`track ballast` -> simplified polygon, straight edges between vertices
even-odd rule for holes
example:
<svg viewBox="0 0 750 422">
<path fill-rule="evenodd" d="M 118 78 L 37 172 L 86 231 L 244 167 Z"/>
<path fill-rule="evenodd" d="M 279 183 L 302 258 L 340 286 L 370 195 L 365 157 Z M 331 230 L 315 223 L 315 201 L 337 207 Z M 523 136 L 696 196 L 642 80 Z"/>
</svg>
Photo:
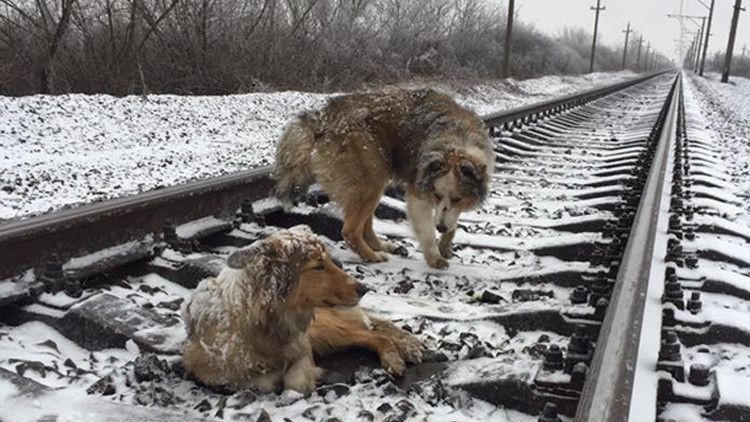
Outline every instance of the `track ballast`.
<svg viewBox="0 0 750 422">
<path fill-rule="evenodd" d="M 27 394 L 31 421 L 52 414 L 62 419 L 83 408 L 113 420 L 178 419 L 367 421 L 444 420 L 680 420 L 680 415 L 697 414 L 712 420 L 745 421 L 750 408 L 722 386 L 744 382 L 735 356 L 750 356 L 749 294 L 750 228 L 731 222 L 731 213 L 741 211 L 710 145 L 692 133 L 691 106 L 682 96 L 682 83 L 671 73 L 570 98 L 486 117 L 495 139 L 497 164 L 486 206 L 461 218 L 450 268 L 444 271 L 427 268 L 405 221 L 405 205 L 398 189 L 390 190 L 376 213 L 375 231 L 405 246 L 409 257 L 392 256 L 385 264 L 365 264 L 344 246 L 340 236 L 341 214 L 320 191 L 311 191 L 306 201 L 285 214 L 268 194 L 271 182 L 265 169 L 233 176 L 174 193 L 124 199 L 0 227 L 0 239 L 5 255 L 0 293 L 0 381 Z M 214 392 L 186 379 L 177 359 L 184 332 L 178 307 L 200 280 L 217 272 L 227 254 L 280 228 L 306 223 L 327 239 L 346 270 L 374 289 L 362 301 L 363 308 L 393 320 L 422 339 L 430 349 L 423 363 L 410 368 L 404 378 L 394 379 L 378 369 L 377 358 L 365 353 L 341 353 L 317 362 L 328 371 L 323 385 L 311 396 Z M 611 354 L 596 356 L 625 327 L 638 334 Z M 623 269 L 631 256 L 643 258 L 646 251 L 639 277 L 630 278 Z M 637 308 L 625 301 L 626 292 L 639 288 L 646 292 Z M 650 220 L 653 234 L 632 227 L 638 220 Z M 623 368 L 614 378 L 607 358 Z M 643 217 L 650 203 L 654 218 Z M 63 400 L 70 405 L 46 408 Z M 653 196 L 650 184 L 662 188 Z M 655 169 L 661 162 L 670 172 Z"/>
</svg>

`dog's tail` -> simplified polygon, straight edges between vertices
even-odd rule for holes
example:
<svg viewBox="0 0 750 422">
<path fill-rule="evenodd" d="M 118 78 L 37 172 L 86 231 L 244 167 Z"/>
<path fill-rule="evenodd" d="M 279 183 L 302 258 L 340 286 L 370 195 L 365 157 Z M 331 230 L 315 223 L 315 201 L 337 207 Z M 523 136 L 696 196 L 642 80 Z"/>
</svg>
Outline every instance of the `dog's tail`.
<svg viewBox="0 0 750 422">
<path fill-rule="evenodd" d="M 274 172 L 276 184 L 275 194 L 286 210 L 290 209 L 297 198 L 306 194 L 308 187 L 315 182 L 310 165 L 311 154 L 314 146 L 316 117 L 315 113 L 305 113 L 294 118 L 286 127 L 279 141 L 276 152 L 276 166 Z"/>
</svg>

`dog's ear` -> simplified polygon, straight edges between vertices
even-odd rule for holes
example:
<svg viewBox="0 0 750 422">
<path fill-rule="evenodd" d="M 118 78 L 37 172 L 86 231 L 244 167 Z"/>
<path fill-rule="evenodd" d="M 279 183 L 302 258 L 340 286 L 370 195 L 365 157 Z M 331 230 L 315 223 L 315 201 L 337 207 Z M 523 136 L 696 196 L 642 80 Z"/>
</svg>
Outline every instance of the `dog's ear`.
<svg viewBox="0 0 750 422">
<path fill-rule="evenodd" d="M 460 183 L 467 195 L 483 200 L 486 195 L 486 190 L 484 178 L 484 171 L 477 168 L 476 164 L 469 160 L 462 160 L 459 166 Z"/>
<path fill-rule="evenodd" d="M 235 251 L 229 255 L 226 262 L 228 267 L 234 269 L 244 269 L 251 263 L 259 259 L 263 255 L 267 256 L 275 254 L 275 249 L 267 247 L 263 241 L 258 241 L 247 247 Z"/>
<path fill-rule="evenodd" d="M 427 156 L 421 161 L 421 165 L 418 166 L 418 187 L 420 191 L 425 192 L 430 190 L 434 180 L 448 171 L 447 165 L 442 155 L 438 153 L 432 153 Z"/>
</svg>

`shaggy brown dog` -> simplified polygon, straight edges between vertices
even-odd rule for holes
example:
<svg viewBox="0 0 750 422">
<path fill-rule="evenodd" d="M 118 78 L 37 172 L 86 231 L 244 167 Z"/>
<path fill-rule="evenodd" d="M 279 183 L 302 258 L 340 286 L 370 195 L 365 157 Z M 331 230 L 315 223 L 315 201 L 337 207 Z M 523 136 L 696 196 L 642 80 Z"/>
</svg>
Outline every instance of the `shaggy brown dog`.
<svg viewBox="0 0 750 422">
<path fill-rule="evenodd" d="M 183 350 L 184 367 L 206 385 L 237 389 L 256 387 L 264 392 L 274 391 L 279 385 L 307 394 L 314 390 L 316 379 L 321 373 L 314 363 L 313 353 L 320 354 L 336 349 L 360 347 L 378 352 L 383 367 L 395 374 L 403 374 L 405 361 L 414 362 L 421 360 L 422 346 L 417 339 L 386 321 L 370 318 L 356 305 L 366 289 L 335 264 L 323 243 L 305 226 L 295 226 L 230 254 L 226 267 L 217 277 L 203 280 L 183 308 L 183 318 L 189 335 Z"/>
<path fill-rule="evenodd" d="M 276 154 L 277 195 L 286 208 L 314 182 L 319 183 L 330 197 L 343 208 L 345 214 L 342 235 L 352 249 L 366 261 L 378 263 L 387 259 L 385 252 L 394 253 L 397 247 L 378 238 L 373 230 L 373 214 L 389 182 L 405 183 L 408 214 L 426 260 L 431 267 L 445 268 L 453 254 L 451 245 L 460 213 L 478 206 L 486 196 L 494 159 L 488 132 L 480 118 L 473 112 L 458 105 L 448 96 L 432 90 L 399 91 L 354 94 L 331 99 L 323 110 L 300 115 L 288 125 L 279 142 Z M 435 229 L 443 234 L 436 244 Z"/>
</svg>

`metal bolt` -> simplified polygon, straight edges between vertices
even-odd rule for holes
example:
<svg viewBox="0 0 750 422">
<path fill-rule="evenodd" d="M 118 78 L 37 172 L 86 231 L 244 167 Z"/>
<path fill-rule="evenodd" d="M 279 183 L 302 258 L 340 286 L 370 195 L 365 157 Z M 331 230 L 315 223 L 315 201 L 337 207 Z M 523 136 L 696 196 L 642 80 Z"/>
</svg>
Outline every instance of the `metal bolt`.
<svg viewBox="0 0 750 422">
<path fill-rule="evenodd" d="M 165 219 L 163 226 L 163 239 L 166 243 L 171 244 L 178 242 L 178 237 L 176 231 L 173 220 L 171 219 Z"/>
<path fill-rule="evenodd" d="M 662 310 L 662 326 L 665 327 L 674 327 L 676 324 L 675 314 L 674 309 L 668 308 L 666 308 Z"/>
<path fill-rule="evenodd" d="M 600 321 L 603 321 L 609 302 L 606 298 L 600 298 L 597 302 L 595 306 L 595 309 L 594 318 Z"/>
<path fill-rule="evenodd" d="M 591 263 L 594 267 L 595 266 L 603 265 L 605 256 L 604 252 L 600 250 L 597 250 L 592 253 L 591 258 Z"/>
<path fill-rule="evenodd" d="M 710 370 L 708 366 L 704 364 L 696 363 L 690 366 L 688 381 L 692 384 L 698 386 L 707 386 L 710 382 Z"/>
<path fill-rule="evenodd" d="M 44 283 L 46 292 L 56 293 L 62 289 L 65 276 L 62 267 L 62 263 L 58 254 L 54 253 L 47 258 L 45 263 L 45 267 L 42 279 Z"/>
<path fill-rule="evenodd" d="M 700 293 L 695 291 L 691 293 L 691 296 L 687 303 L 687 310 L 693 314 L 696 314 L 701 311 L 702 307 L 702 303 Z"/>
<path fill-rule="evenodd" d="M 591 286 L 592 292 L 590 299 L 590 303 L 593 307 L 597 304 L 599 299 L 604 298 L 610 298 L 610 287 L 605 277 L 598 277 Z"/>
<path fill-rule="evenodd" d="M 582 325 L 577 325 L 574 332 L 573 336 L 571 338 L 568 348 L 569 353 L 585 354 L 589 351 L 590 345 L 588 335 L 586 331 L 586 327 Z"/>
<path fill-rule="evenodd" d="M 538 422 L 561 422 L 561 419 L 558 414 L 558 409 L 556 404 L 550 402 L 546 402 L 543 411 L 539 417 Z"/>
<path fill-rule="evenodd" d="M 544 361 L 543 365 L 545 369 L 554 370 L 558 370 L 563 369 L 564 365 L 563 359 L 563 355 L 562 351 L 558 345 L 552 344 L 549 349 L 545 351 L 544 356 Z"/>
<path fill-rule="evenodd" d="M 248 199 L 244 199 L 241 204 L 240 209 L 240 218 L 243 223 L 249 223 L 253 221 L 254 214 L 254 210 L 252 204 L 252 202 Z"/>
<path fill-rule="evenodd" d="M 664 295 L 670 300 L 681 300 L 683 297 L 683 292 L 681 284 L 675 279 L 669 279 L 665 284 L 664 291 Z"/>
<path fill-rule="evenodd" d="M 71 297 L 77 298 L 82 296 L 83 290 L 81 284 L 79 280 L 66 280 L 64 283 L 64 287 L 67 294 Z"/>
<path fill-rule="evenodd" d="M 661 343 L 661 347 L 659 352 L 658 357 L 660 361 L 676 362 L 681 359 L 680 354 L 680 344 L 677 337 L 676 333 L 673 331 L 668 331 L 665 337 Z"/>
<path fill-rule="evenodd" d="M 695 231 L 691 228 L 689 227 L 685 229 L 685 231 L 684 235 L 687 240 L 694 240 L 696 236 L 695 233 Z"/>
<path fill-rule="evenodd" d="M 681 230 L 682 226 L 682 222 L 679 216 L 680 215 L 672 214 L 669 219 L 669 228 L 673 230 Z"/>
<path fill-rule="evenodd" d="M 570 296 L 570 300 L 572 304 L 582 304 L 588 302 L 588 296 L 589 292 L 587 288 L 582 285 L 578 285 L 572 292 Z"/>
<path fill-rule="evenodd" d="M 588 370 L 588 366 L 583 362 L 578 362 L 573 368 L 571 375 L 571 379 L 570 383 L 572 388 L 579 391 L 583 389 L 585 383 L 586 375 Z"/>
</svg>

